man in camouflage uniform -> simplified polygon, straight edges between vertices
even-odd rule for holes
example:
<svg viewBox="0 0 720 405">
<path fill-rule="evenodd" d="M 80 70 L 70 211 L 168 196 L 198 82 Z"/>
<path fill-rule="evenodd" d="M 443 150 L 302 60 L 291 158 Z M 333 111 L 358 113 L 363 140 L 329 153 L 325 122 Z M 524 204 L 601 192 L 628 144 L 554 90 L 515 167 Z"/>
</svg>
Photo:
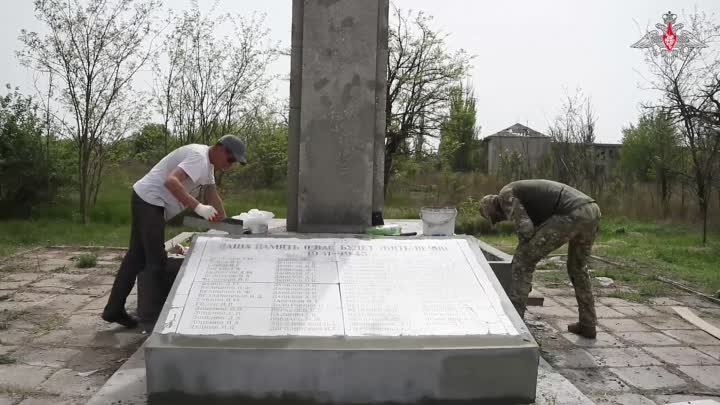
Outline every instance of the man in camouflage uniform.
<svg viewBox="0 0 720 405">
<path fill-rule="evenodd" d="M 512 263 L 512 277 L 513 283 L 509 297 L 520 315 L 524 316 L 528 296 L 532 288 L 532 279 L 536 264 L 544 257 L 568 242 L 567 272 L 575 290 L 579 314 L 579 322 L 567 326 L 570 332 L 592 339 L 596 337 L 596 317 L 590 279 L 586 266 L 598 229 L 601 212 L 594 199 L 571 187 L 554 181 L 537 179 L 516 181 L 505 186 L 498 195 L 486 195 L 480 202 L 481 215 L 493 224 L 507 219 L 514 222 L 519 241 Z"/>
</svg>

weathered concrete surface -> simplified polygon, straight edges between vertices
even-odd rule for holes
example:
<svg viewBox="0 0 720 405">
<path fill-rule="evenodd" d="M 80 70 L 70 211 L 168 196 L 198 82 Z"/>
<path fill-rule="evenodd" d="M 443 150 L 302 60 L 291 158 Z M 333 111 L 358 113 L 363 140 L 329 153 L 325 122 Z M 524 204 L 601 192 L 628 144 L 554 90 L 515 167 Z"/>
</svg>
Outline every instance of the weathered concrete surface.
<svg viewBox="0 0 720 405">
<path fill-rule="evenodd" d="M 146 386 L 146 372 L 144 354 L 144 349 L 142 346 L 106 383 L 86 405 L 96 405 L 119 404 L 126 405 L 147 405 Z M 545 361 L 541 358 L 538 371 L 538 380 L 535 405 L 593 405 L 593 401 L 589 399 L 564 377 Z"/>
<path fill-rule="evenodd" d="M 0 378 L 0 405 L 84 404 L 105 382 L 129 355 L 135 351 L 144 338 L 139 332 L 108 324 L 99 318 L 113 280 L 112 276 L 120 264 L 122 251 L 92 249 L 98 258 L 98 266 L 90 268 L 78 269 L 76 256 L 89 250 L 48 248 L 36 250 L 10 258 L 2 258 L 0 265 L 0 282 L 9 288 L 0 291 Z M 130 311 L 136 298 L 134 293 L 128 298 Z"/>
<path fill-rule="evenodd" d="M 303 232 L 337 232 L 360 233 L 371 224 L 371 211 L 382 209 L 385 115 L 384 101 L 387 58 L 388 0 L 376 0 L 359 2 L 352 0 L 294 0 L 291 63 L 290 119 L 288 165 L 288 230 Z"/>
</svg>

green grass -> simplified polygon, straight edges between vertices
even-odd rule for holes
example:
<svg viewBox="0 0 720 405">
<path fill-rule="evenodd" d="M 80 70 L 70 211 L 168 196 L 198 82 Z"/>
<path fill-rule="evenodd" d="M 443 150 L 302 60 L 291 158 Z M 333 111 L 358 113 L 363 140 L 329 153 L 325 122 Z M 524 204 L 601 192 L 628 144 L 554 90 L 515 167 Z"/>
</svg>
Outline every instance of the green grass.
<svg viewBox="0 0 720 405">
<path fill-rule="evenodd" d="M 657 280 L 656 276 L 661 275 L 676 281 L 686 283 L 709 294 L 715 294 L 720 288 L 720 231 L 710 232 L 707 245 L 703 246 L 701 242 L 701 232 L 698 226 L 633 221 L 623 218 L 604 218 L 601 227 L 601 232 L 593 247 L 593 254 L 623 265 L 619 268 L 597 262 L 592 263 L 594 268 L 598 268 L 593 275 L 610 277 L 636 287 L 641 296 L 659 296 L 673 291 L 673 287 Z M 515 235 L 508 233 L 479 235 L 483 240 L 494 245 L 512 255 L 517 243 Z M 566 254 L 566 246 L 556 252 Z M 621 228 L 625 232 L 617 232 Z"/>
<path fill-rule="evenodd" d="M 83 253 L 77 258 L 77 262 L 76 266 L 79 268 L 91 268 L 97 266 L 97 256 L 93 253 Z"/>
</svg>

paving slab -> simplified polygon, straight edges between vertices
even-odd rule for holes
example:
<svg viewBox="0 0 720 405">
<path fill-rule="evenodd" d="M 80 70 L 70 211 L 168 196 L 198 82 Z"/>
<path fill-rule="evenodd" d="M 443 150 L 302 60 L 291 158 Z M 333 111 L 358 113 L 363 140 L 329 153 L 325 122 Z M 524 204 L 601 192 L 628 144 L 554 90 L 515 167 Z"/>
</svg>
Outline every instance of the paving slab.
<svg viewBox="0 0 720 405">
<path fill-rule="evenodd" d="M 662 306 L 680 306 L 684 305 L 680 302 L 676 300 L 669 297 L 654 297 L 656 298 L 651 298 L 651 301 L 653 305 L 653 307 Z"/>
<path fill-rule="evenodd" d="M 664 314 L 660 312 L 644 305 L 636 305 L 634 306 L 628 306 L 624 307 L 618 306 L 612 307 L 617 311 L 627 316 L 632 317 L 660 317 Z"/>
<path fill-rule="evenodd" d="M 570 297 L 566 296 L 557 296 L 552 298 L 559 303 L 559 304 L 570 307 L 578 307 L 577 300 L 574 296 Z"/>
<path fill-rule="evenodd" d="M 695 329 L 697 330 L 668 330 L 664 331 L 664 333 L 684 343 L 691 345 L 720 345 L 720 341 L 711 335 L 701 330 Z"/>
<path fill-rule="evenodd" d="M 32 302 L 22 302 L 10 301 L 6 300 L 4 301 L 0 301 L 0 312 L 8 311 L 21 312 L 25 311 L 34 306 Z"/>
<path fill-rule="evenodd" d="M 106 305 L 109 297 L 105 295 L 100 297 L 95 298 L 90 302 L 80 309 L 78 312 L 84 312 L 99 313 L 103 310 Z"/>
<path fill-rule="evenodd" d="M 2 281 L 17 282 L 23 282 L 32 283 L 45 275 L 43 273 L 23 272 L 18 272 L 16 273 L 10 273 L 2 277 Z"/>
<path fill-rule="evenodd" d="M 77 349 L 65 348 L 57 348 L 41 349 L 30 347 L 28 346 L 17 352 L 16 352 L 14 356 L 19 363 L 35 366 L 55 368 L 61 368 L 72 358 L 81 353 L 81 351 Z"/>
<path fill-rule="evenodd" d="M 32 331 L 24 330 L 6 330 L 0 331 L 0 344 L 5 345 L 20 345 L 24 344 L 30 340 L 34 334 Z"/>
<path fill-rule="evenodd" d="M 75 401 L 67 399 L 63 399 L 56 396 L 47 396 L 43 397 L 26 398 L 17 405 L 78 405 L 82 403 L 81 401 Z"/>
<path fill-rule="evenodd" d="M 699 351 L 688 347 L 646 347 L 644 350 L 671 365 L 716 365 L 720 364 L 718 360 Z"/>
<path fill-rule="evenodd" d="M 667 371 L 664 367 L 654 366 L 648 367 L 633 367 L 613 368 L 609 369 L 628 384 L 641 390 L 665 390 L 681 388 L 687 385 L 683 379 Z"/>
<path fill-rule="evenodd" d="M 91 285 L 87 286 L 82 286 L 76 287 L 72 293 L 85 295 L 91 298 L 96 298 L 100 297 L 105 296 L 110 292 L 111 286 L 105 285 Z"/>
<path fill-rule="evenodd" d="M 595 307 L 596 315 L 598 319 L 605 318 L 625 318 L 626 315 L 614 309 L 604 305 L 600 304 L 596 304 Z"/>
<path fill-rule="evenodd" d="M 91 285 L 101 285 L 112 286 L 114 282 L 115 278 L 114 276 L 102 275 L 91 275 L 82 281 Z"/>
<path fill-rule="evenodd" d="M 685 321 L 679 317 L 674 315 L 667 315 L 667 314 L 661 317 L 639 318 L 640 321 L 656 329 L 663 330 L 696 329 L 697 327 Z"/>
<path fill-rule="evenodd" d="M 720 360 L 720 346 L 696 346 L 696 349 L 718 360 Z"/>
<path fill-rule="evenodd" d="M 626 393 L 624 394 L 611 395 L 593 396 L 592 398 L 596 405 L 656 405 L 656 403 L 644 396 L 639 394 Z"/>
<path fill-rule="evenodd" d="M 0 345 L 0 355 L 8 355 L 15 352 L 18 348 L 18 346 L 8 346 Z"/>
<path fill-rule="evenodd" d="M 680 342 L 665 335 L 659 332 L 625 332 L 617 334 L 619 337 L 631 343 L 643 346 L 679 346 Z"/>
<path fill-rule="evenodd" d="M 598 323 L 605 328 L 613 332 L 625 332 L 642 331 L 646 332 L 651 330 L 648 326 L 644 325 L 636 320 L 624 318 L 612 318 L 610 319 L 599 319 Z"/>
<path fill-rule="evenodd" d="M 663 363 L 649 355 L 638 348 L 632 347 L 627 348 L 598 348 L 588 349 L 588 351 L 593 357 L 599 366 L 614 367 L 629 367 L 657 365 L 661 365 Z"/>
<path fill-rule="evenodd" d="M 0 405 L 12 405 L 16 404 L 21 397 L 8 394 L 0 394 Z"/>
<path fill-rule="evenodd" d="M 539 287 L 534 289 L 542 292 L 545 297 L 550 297 L 554 299 L 558 297 L 575 297 L 574 289 L 570 288 L 553 288 Z"/>
<path fill-rule="evenodd" d="M 557 306 L 561 305 L 560 303 L 553 299 L 543 297 L 543 302 L 542 306 L 548 307 L 553 306 Z"/>
<path fill-rule="evenodd" d="M 77 371 L 70 369 L 59 369 L 43 383 L 40 386 L 41 389 L 50 393 L 68 397 L 90 397 L 104 384 L 106 377 L 100 374 L 94 374 L 88 377 L 79 376 Z"/>
<path fill-rule="evenodd" d="M 569 309 L 562 306 L 552 306 L 548 307 L 528 307 L 527 312 L 545 317 L 558 317 L 567 318 L 577 316 L 577 313 L 572 311 Z"/>
<path fill-rule="evenodd" d="M 9 365 L 0 365 L 0 386 L 19 388 L 25 390 L 35 390 L 40 384 L 44 382 L 49 375 L 53 373 L 54 369 L 45 367 L 41 367 L 18 364 L 13 364 Z"/>
<path fill-rule="evenodd" d="M 701 308 L 720 309 L 720 305 L 718 305 L 698 296 L 694 295 L 686 295 L 682 296 L 678 296 L 673 298 L 679 301 L 683 304 L 692 308 Z"/>
<path fill-rule="evenodd" d="M 578 388 L 585 394 L 594 396 L 612 393 L 617 393 L 630 391 L 631 387 L 626 384 L 621 378 L 605 369 L 561 369 L 560 373 L 570 380 Z"/>
<path fill-rule="evenodd" d="M 703 401 L 712 400 L 719 401 L 720 397 L 711 396 L 693 395 L 677 395 L 658 395 L 653 397 L 657 404 L 666 405 L 698 405 L 698 403 L 692 401 Z"/>
<path fill-rule="evenodd" d="M 13 292 L 29 283 L 30 282 L 16 281 L 0 281 L 0 293 L 9 293 Z"/>
<path fill-rule="evenodd" d="M 60 294 L 52 299 L 46 304 L 44 306 L 51 308 L 57 313 L 68 314 L 68 315 L 74 312 L 91 301 L 93 298 L 87 295 L 69 294 Z"/>
<path fill-rule="evenodd" d="M 611 334 L 604 332 L 598 332 L 596 338 L 597 339 L 588 339 L 572 333 L 563 333 L 562 336 L 575 345 L 581 347 L 623 347 L 626 345 Z"/>
<path fill-rule="evenodd" d="M 538 373 L 538 380 L 535 405 L 594 405 L 592 401 L 585 396 L 581 391 L 563 376 L 555 370 L 545 361 L 541 357 Z"/>
<path fill-rule="evenodd" d="M 612 307 L 618 306 L 625 307 L 643 305 L 638 303 L 619 298 L 611 297 L 598 297 L 595 302 Z"/>
<path fill-rule="evenodd" d="M 549 355 L 548 360 L 555 368 L 587 368 L 598 367 L 598 365 L 588 351 L 581 349 L 571 349 L 573 350 L 556 352 Z"/>
<path fill-rule="evenodd" d="M 682 366 L 678 368 L 684 373 L 703 385 L 713 390 L 720 390 L 720 366 Z"/>
<path fill-rule="evenodd" d="M 12 297 L 13 302 L 19 302 L 17 303 L 27 302 L 32 304 L 32 306 L 41 306 L 47 304 L 51 300 L 58 296 L 57 294 L 51 293 L 24 292 L 23 292 L 21 293 L 17 293 Z"/>
</svg>

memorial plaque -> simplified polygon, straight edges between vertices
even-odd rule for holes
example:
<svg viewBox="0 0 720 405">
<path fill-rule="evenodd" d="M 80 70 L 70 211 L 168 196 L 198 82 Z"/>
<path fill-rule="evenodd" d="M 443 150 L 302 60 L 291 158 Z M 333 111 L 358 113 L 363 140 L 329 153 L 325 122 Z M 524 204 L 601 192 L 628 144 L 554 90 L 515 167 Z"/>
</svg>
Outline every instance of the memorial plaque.
<svg viewBox="0 0 720 405">
<path fill-rule="evenodd" d="M 400 336 L 515 335 L 519 333 L 503 310 L 500 299 L 465 239 L 295 239 L 255 238 L 235 239 L 203 236 L 197 238 L 162 328 L 161 334 L 256 336 L 300 335 L 305 336 Z"/>
</svg>

